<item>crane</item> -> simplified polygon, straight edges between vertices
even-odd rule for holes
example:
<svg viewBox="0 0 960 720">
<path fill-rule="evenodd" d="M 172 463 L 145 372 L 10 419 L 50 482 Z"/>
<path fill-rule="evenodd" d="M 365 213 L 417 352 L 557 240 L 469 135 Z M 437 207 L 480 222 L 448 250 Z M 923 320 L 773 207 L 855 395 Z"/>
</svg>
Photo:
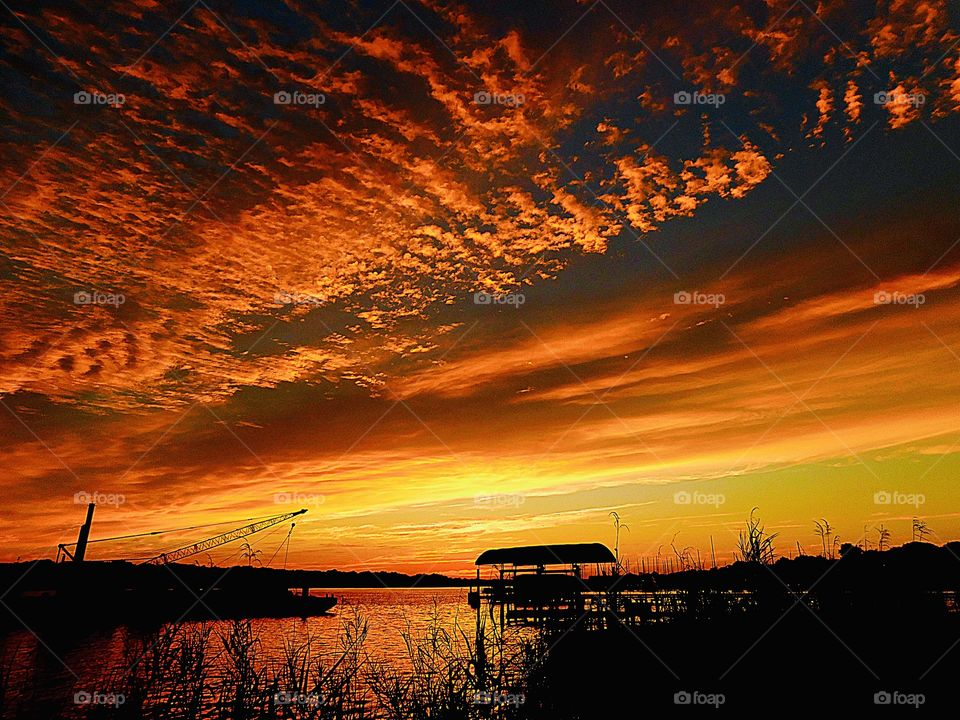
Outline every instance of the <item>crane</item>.
<svg viewBox="0 0 960 720">
<path fill-rule="evenodd" d="M 258 532 L 305 513 L 307 509 L 300 510 L 270 517 L 241 527 L 178 549 L 158 555 L 145 561 L 145 564 L 162 565 L 169 564 Z"/>
<path fill-rule="evenodd" d="M 96 505 L 93 502 L 88 504 L 86 519 L 79 532 L 77 542 L 69 545 L 61 543 L 58 546 L 57 563 L 68 557 L 75 562 L 83 562 L 88 542 L 88 538 Z M 75 547 L 73 554 L 66 548 Z"/>
<path fill-rule="evenodd" d="M 197 542 L 146 559 L 143 564 L 166 565 L 248 536 L 306 513 L 307 509 L 299 510 L 272 516 L 253 518 L 254 522 Z M 88 507 L 86 521 L 80 530 L 77 543 L 58 545 L 58 560 L 69 558 L 77 563 L 83 561 L 88 544 L 155 535 L 210 526 L 203 525 L 142 533 L 92 540 L 88 540 L 95 505 L 91 503 Z M 73 546 L 77 547 L 72 554 L 66 549 Z"/>
</svg>

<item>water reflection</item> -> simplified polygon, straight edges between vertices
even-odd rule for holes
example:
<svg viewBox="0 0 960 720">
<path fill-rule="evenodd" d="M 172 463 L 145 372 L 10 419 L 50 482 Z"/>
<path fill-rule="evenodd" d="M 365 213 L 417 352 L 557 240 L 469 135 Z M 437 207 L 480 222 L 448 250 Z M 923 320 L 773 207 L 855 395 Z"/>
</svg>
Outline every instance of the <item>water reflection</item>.
<svg viewBox="0 0 960 720">
<path fill-rule="evenodd" d="M 345 641 L 362 621 L 367 631 L 361 655 L 363 664 L 407 672 L 412 665 L 408 640 L 443 632 L 452 642 L 462 643 L 473 637 L 476 617 L 467 605 L 467 592 L 465 588 L 351 589 L 315 591 L 337 596 L 339 603 L 330 615 L 307 618 L 262 618 L 250 620 L 251 637 L 256 640 L 256 663 L 264 665 L 281 663 L 292 647 L 309 640 L 312 657 L 332 661 L 342 655 Z M 157 628 L 136 628 L 88 629 L 80 617 L 67 631 L 17 630 L 0 639 L 4 693 L 4 717 L 84 717 L 88 708 L 74 704 L 75 695 L 117 692 L 120 682 L 109 679 L 122 677 L 156 639 Z M 210 630 L 210 651 L 205 658 L 210 678 L 221 679 L 230 672 L 230 656 L 223 646 L 234 624 L 228 621 L 183 624 L 187 635 Z"/>
</svg>

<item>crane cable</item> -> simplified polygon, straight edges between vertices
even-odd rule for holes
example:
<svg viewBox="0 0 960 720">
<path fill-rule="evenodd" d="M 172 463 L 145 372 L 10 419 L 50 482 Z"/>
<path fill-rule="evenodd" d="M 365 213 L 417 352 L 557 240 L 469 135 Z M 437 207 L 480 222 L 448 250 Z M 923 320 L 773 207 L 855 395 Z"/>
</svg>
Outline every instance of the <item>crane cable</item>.
<svg viewBox="0 0 960 720">
<path fill-rule="evenodd" d="M 289 550 L 290 548 L 290 540 L 288 535 L 288 540 L 285 551 L 284 562 L 283 569 L 285 570 L 286 569 Z M 291 529 L 291 534 L 292 532 L 292 527 Z"/>
<path fill-rule="evenodd" d="M 248 544 L 251 549 L 282 528 L 283 527 L 276 527 L 263 534 L 253 542 Z M 235 550 L 225 557 L 221 562 L 225 562 L 242 552 L 243 549 L 242 544 L 239 549 Z M 230 542 L 234 542 L 242 538 L 237 538 Z"/>
<path fill-rule="evenodd" d="M 266 515 L 236 520 L 231 520 L 169 529 L 104 538 L 88 540 L 88 544 L 150 536 L 154 536 L 174 532 L 180 532 L 197 529 L 257 520 L 275 517 L 277 515 Z M 76 545 L 78 543 L 67 543 L 67 547 Z"/>
<path fill-rule="evenodd" d="M 254 542 L 250 544 L 251 549 L 281 528 L 274 528 L 260 537 Z M 135 557 L 122 559 L 126 561 L 130 561 L 147 560 L 156 557 L 154 554 L 149 556 Z M 242 546 L 240 550 L 235 550 L 223 558 L 220 562 L 226 562 L 242 551 Z M 237 542 L 235 541 L 241 538 L 238 538 L 230 542 Z M 214 559 L 210 556 L 211 561 Z M 268 518 L 272 516 L 264 516 Z"/>
<path fill-rule="evenodd" d="M 297 523 L 291 523 L 290 528 L 286 537 L 277 548 L 274 553 L 271 557 L 266 566 L 270 566 L 281 548 L 285 545 L 289 546 L 289 542 L 294 528 Z M 286 560 L 285 559 L 284 568 L 286 564 Z"/>
</svg>

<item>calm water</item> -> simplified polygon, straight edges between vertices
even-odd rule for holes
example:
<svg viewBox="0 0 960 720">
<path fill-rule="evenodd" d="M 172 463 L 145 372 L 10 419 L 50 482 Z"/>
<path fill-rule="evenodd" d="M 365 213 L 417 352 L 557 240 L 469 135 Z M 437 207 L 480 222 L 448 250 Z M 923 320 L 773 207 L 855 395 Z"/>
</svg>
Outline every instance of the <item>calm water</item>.
<svg viewBox="0 0 960 720">
<path fill-rule="evenodd" d="M 358 612 L 367 622 L 367 636 L 364 648 L 371 662 L 386 663 L 402 668 L 408 664 L 403 632 L 419 636 L 435 625 L 452 632 L 458 626 L 472 636 L 475 616 L 468 606 L 466 588 L 412 589 L 328 589 L 320 593 L 338 596 L 339 602 L 330 615 L 310 618 L 256 619 L 250 621 L 262 647 L 262 656 L 266 661 L 282 659 L 285 639 L 299 641 L 309 637 L 313 639 L 315 652 L 338 655 L 344 623 L 352 623 Z M 77 632 L 68 637 L 54 637 L 41 631 L 36 636 L 26 630 L 14 632 L 0 639 L 0 657 L 7 679 L 7 697 L 0 707 L 12 705 L 23 693 L 29 693 L 31 706 L 39 707 L 60 707 L 78 691 L 98 691 L 106 670 L 124 670 L 126 662 L 124 652 L 126 641 L 135 636 L 135 631 L 124 628 L 84 632 L 82 619 L 78 619 Z M 227 632 L 231 623 L 212 623 L 215 642 L 218 632 Z"/>
</svg>

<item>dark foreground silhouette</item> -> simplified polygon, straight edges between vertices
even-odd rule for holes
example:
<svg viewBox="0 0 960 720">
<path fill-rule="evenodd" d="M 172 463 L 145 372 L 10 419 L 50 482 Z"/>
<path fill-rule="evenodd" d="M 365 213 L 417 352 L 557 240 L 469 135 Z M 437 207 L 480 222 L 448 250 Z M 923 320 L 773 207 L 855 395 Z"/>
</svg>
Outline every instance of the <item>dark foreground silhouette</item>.
<svg viewBox="0 0 960 720">
<path fill-rule="evenodd" d="M 939 547 L 924 543 L 913 543 L 885 552 L 863 552 L 851 547 L 837 561 L 807 556 L 766 565 L 742 562 L 714 570 L 694 570 L 668 575 L 631 575 L 610 580 L 611 586 L 682 595 L 682 610 L 665 621 L 625 625 L 612 616 L 605 631 L 556 633 L 541 674 L 532 681 L 526 709 L 528 718 L 602 718 L 636 711 L 636 707 L 672 712 L 720 707 L 745 711 L 801 709 L 826 713 L 954 709 L 960 706 L 960 614 L 957 603 L 960 587 L 960 543 Z M 747 591 L 751 600 L 744 606 L 716 600 L 728 591 Z"/>
<path fill-rule="evenodd" d="M 392 668 L 366 662 L 362 640 L 369 617 L 351 628 L 336 657 L 329 657 L 331 647 L 314 648 L 325 663 L 313 674 L 288 677 L 285 669 L 303 667 L 310 641 L 295 636 L 266 675 L 255 668 L 256 646 L 249 622 L 215 630 L 194 626 L 159 630 L 161 642 L 147 636 L 121 674 L 97 685 L 125 698 L 122 707 L 76 704 L 75 693 L 87 691 L 64 676 L 62 688 L 8 686 L 6 717 L 216 718 L 221 719 L 306 717 L 351 719 L 398 718 L 573 720 L 644 717 L 661 710 L 665 717 L 715 712 L 818 712 L 827 717 L 920 714 L 944 717 L 960 702 L 960 613 L 956 612 L 960 577 L 960 547 L 913 543 L 881 553 L 848 548 L 839 560 L 805 556 L 768 565 L 742 562 L 714 570 L 694 570 L 666 575 L 626 575 L 589 578 L 590 585 L 614 593 L 662 594 L 673 599 L 663 617 L 633 617 L 628 624 L 611 612 L 600 629 L 575 622 L 522 638 L 520 646 L 508 644 L 484 611 L 480 635 L 458 634 L 436 627 L 409 641 L 405 668 Z M 227 673 L 207 673 L 197 659 L 207 656 L 226 664 Z M 268 576 L 248 571 L 236 581 Z M 730 593 L 748 600 L 729 602 Z M 278 576 L 287 587 L 292 576 Z"/>
</svg>

